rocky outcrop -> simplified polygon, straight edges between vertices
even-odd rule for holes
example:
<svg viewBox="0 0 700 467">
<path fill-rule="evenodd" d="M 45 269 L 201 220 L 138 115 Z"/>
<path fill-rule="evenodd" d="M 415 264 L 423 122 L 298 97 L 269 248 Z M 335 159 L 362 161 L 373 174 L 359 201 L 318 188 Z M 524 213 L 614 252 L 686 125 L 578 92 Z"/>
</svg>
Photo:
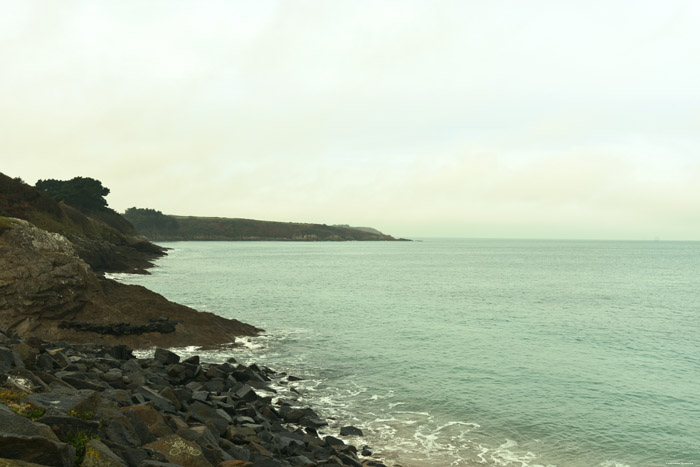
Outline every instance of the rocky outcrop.
<svg viewBox="0 0 700 467">
<path fill-rule="evenodd" d="M 300 398 L 292 384 L 296 379 L 253 364 L 246 366 L 229 357 L 225 363 L 205 363 L 196 355 L 185 359 L 166 349 L 157 349 L 152 358 L 135 358 L 130 349 L 123 346 L 66 346 L 34 339 L 25 341 L 0 332 L 0 353 L 12 356 L 0 364 L 0 465 L 29 465 L 19 462 L 63 466 L 145 466 L 151 465 L 267 467 L 313 466 L 386 467 L 378 460 L 360 457 L 356 447 L 330 434 L 318 434 L 322 430 L 328 430 L 328 423 L 313 409 L 299 405 Z M 340 435 L 359 439 L 361 430 L 344 426 Z M 31 348 L 34 357 L 24 362 L 16 348 Z M 366 445 L 361 456 L 372 456 Z"/>
<path fill-rule="evenodd" d="M 63 202 L 57 202 L 46 193 L 22 182 L 0 173 L 0 216 L 23 219 L 46 231 L 63 235 L 72 243 L 77 254 L 96 272 L 121 272 L 144 273 L 154 259 L 164 255 L 164 249 L 150 242 L 144 237 L 137 236 L 136 231 L 131 223 L 116 212 L 106 207 L 85 212 L 79 210 Z"/>
<path fill-rule="evenodd" d="M 78 257 L 71 243 L 63 236 L 40 229 L 23 220 L 5 218 L 4 231 L 0 235 L 0 325 L 8 329 L 12 329 L 21 334 L 28 334 L 45 320 L 68 319 L 81 310 L 99 288 L 99 282 L 86 263 Z"/>
<path fill-rule="evenodd" d="M 235 320 L 226 319 L 209 313 L 203 313 L 169 301 L 163 297 L 142 287 L 122 284 L 96 275 L 91 268 L 77 253 L 72 243 L 63 236 L 40 229 L 26 221 L 18 219 L 0 218 L 0 326 L 22 336 L 87 343 L 125 343 L 135 347 L 193 345 L 211 346 L 233 342 L 236 336 L 257 334 L 260 330 Z"/>
</svg>

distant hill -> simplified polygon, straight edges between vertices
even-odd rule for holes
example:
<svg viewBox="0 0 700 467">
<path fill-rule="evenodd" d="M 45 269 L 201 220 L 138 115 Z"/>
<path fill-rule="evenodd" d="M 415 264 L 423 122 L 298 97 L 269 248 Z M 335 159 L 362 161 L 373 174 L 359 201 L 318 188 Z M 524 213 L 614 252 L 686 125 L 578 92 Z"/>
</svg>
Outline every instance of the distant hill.
<svg viewBox="0 0 700 467">
<path fill-rule="evenodd" d="M 320 224 L 264 221 L 248 219 L 167 215 L 153 209 L 131 208 L 124 213 L 124 217 L 135 227 L 138 233 L 154 241 L 204 240 L 218 241 L 394 241 L 398 239 L 373 229 L 359 229 L 346 226 L 331 226 Z"/>
<path fill-rule="evenodd" d="M 345 224 L 335 224 L 334 227 L 338 227 L 347 228 L 363 231 L 375 234 L 384 235 L 380 231 L 371 227 L 362 227 L 352 226 Z"/>
</svg>

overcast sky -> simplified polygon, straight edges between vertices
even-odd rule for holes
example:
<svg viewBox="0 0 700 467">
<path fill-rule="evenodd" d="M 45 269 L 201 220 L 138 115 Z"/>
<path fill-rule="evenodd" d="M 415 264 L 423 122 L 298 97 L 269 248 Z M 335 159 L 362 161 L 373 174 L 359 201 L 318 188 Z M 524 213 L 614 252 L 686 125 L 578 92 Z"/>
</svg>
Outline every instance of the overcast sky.
<svg viewBox="0 0 700 467">
<path fill-rule="evenodd" d="M 166 213 L 373 226 L 396 236 L 670 239 L 700 239 L 700 2 L 667 0 L 497 1 L 292 1 L 17 1 L 0 2 L 0 171 L 33 184 L 39 178 L 68 179 L 79 175 L 97 178 L 112 191 L 106 200 L 118 212 L 132 206 L 156 208 Z"/>
</svg>

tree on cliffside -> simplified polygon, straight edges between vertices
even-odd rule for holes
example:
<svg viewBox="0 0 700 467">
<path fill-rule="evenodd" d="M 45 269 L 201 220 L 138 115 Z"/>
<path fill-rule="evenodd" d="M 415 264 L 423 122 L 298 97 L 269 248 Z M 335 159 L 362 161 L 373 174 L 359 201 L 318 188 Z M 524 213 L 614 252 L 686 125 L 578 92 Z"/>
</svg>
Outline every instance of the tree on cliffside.
<svg viewBox="0 0 700 467">
<path fill-rule="evenodd" d="M 88 177 L 76 177 L 67 181 L 51 179 L 37 181 L 36 188 L 46 192 L 57 201 L 62 201 L 82 211 L 95 211 L 103 209 L 107 207 L 107 201 L 103 198 L 110 193 L 110 190 L 102 185 L 101 181 Z"/>
<path fill-rule="evenodd" d="M 124 216 L 136 229 L 139 234 L 144 235 L 150 238 L 160 238 L 164 235 L 173 234 L 178 230 L 178 223 L 176 219 L 170 216 L 164 214 L 160 211 L 148 208 L 140 208 L 132 207 L 125 211 Z"/>
</svg>

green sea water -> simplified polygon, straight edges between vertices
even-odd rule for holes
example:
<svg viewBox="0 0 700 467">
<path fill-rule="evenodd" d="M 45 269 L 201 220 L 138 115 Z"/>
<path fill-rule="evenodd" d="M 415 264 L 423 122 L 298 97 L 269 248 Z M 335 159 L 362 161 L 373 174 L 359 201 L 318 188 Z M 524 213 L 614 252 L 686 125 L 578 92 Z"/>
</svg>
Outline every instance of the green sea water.
<svg viewBox="0 0 700 467">
<path fill-rule="evenodd" d="M 173 249 L 148 276 L 120 276 L 120 280 L 145 286 L 178 302 L 265 328 L 266 335 L 249 341 L 244 357 L 306 378 L 297 384 L 304 403 L 314 404 L 322 415 L 338 419 L 336 425 L 355 424 L 366 433 L 357 443 L 370 445 L 377 454 L 406 466 L 551 466 L 570 467 L 655 466 L 700 463 L 700 242 L 646 242 L 467 240 L 426 239 L 422 242 L 293 243 L 273 242 L 176 242 L 163 245 Z"/>
</svg>

